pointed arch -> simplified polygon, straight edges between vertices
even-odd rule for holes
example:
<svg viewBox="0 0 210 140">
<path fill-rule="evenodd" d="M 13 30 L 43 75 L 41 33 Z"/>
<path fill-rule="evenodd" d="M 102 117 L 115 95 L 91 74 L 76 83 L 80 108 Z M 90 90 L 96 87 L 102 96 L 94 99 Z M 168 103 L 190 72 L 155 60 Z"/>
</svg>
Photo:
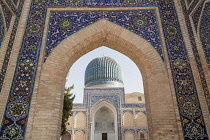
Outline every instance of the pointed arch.
<svg viewBox="0 0 210 140">
<path fill-rule="evenodd" d="M 133 132 L 129 130 L 125 132 L 127 133 L 124 134 L 124 140 L 135 140 L 135 136 Z"/>
<path fill-rule="evenodd" d="M 139 127 L 147 127 L 148 126 L 147 123 L 147 119 L 146 115 L 142 112 L 138 112 L 140 113 L 137 113 L 135 117 L 136 121 L 136 126 Z"/>
<path fill-rule="evenodd" d="M 148 117 L 149 115 L 148 121 L 150 125 L 149 129 L 152 140 L 152 136 L 158 135 L 161 125 L 164 125 L 168 130 L 177 128 L 175 109 L 172 98 L 169 77 L 165 64 L 154 48 L 143 38 L 117 25 L 106 20 L 101 20 L 79 31 L 62 41 L 52 52 L 44 64 L 40 65 L 39 69 L 40 69 L 36 79 L 39 79 L 36 97 L 33 101 L 37 104 L 31 106 L 31 110 L 37 110 L 30 112 L 30 117 L 33 117 L 32 121 L 28 123 L 28 126 L 33 127 L 32 131 L 29 132 L 32 138 L 39 134 L 40 131 L 45 133 L 45 137 L 49 137 L 49 139 L 59 138 L 60 128 L 51 127 L 52 124 L 58 126 L 61 121 L 61 113 L 63 101 L 63 95 L 66 76 L 73 63 L 81 56 L 101 46 L 107 46 L 129 57 L 137 66 L 140 69 L 144 83 L 145 98 L 147 111 Z M 167 104 L 167 106 L 157 108 L 157 104 Z M 41 122 L 44 127 L 37 127 Z M 44 58 L 43 54 L 41 58 Z M 43 114 L 47 114 L 44 117 Z"/>
<path fill-rule="evenodd" d="M 80 130 L 78 131 L 74 134 L 74 140 L 85 140 L 85 134 L 81 131 Z"/>
<path fill-rule="evenodd" d="M 123 127 L 134 127 L 134 117 L 132 113 L 130 112 L 125 112 L 123 115 Z"/>
<path fill-rule="evenodd" d="M 74 128 L 85 128 L 86 126 L 86 115 L 82 112 L 78 112 L 80 113 L 77 113 L 74 119 Z"/>
<path fill-rule="evenodd" d="M 111 110 L 114 116 L 114 134 L 115 140 L 118 140 L 118 132 L 117 117 L 117 111 L 113 104 L 112 104 L 104 99 L 103 99 L 99 101 L 92 107 L 90 117 L 92 118 L 90 123 L 92 124 L 91 127 L 91 140 L 95 139 L 94 138 L 95 132 L 95 122 L 96 122 L 95 120 L 96 114 L 98 111 L 99 110 L 104 107 L 106 107 Z"/>
</svg>

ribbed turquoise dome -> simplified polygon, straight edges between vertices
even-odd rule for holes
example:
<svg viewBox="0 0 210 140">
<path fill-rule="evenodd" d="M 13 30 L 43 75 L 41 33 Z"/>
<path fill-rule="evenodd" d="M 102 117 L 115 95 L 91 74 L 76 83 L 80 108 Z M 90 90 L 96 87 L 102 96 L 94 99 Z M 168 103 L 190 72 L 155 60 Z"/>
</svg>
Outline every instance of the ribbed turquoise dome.
<svg viewBox="0 0 210 140">
<path fill-rule="evenodd" d="M 117 62 L 113 59 L 109 57 L 105 56 L 101 57 L 99 57 L 92 60 L 88 65 L 85 72 L 85 87 L 123 87 L 123 80 L 121 68 Z"/>
</svg>

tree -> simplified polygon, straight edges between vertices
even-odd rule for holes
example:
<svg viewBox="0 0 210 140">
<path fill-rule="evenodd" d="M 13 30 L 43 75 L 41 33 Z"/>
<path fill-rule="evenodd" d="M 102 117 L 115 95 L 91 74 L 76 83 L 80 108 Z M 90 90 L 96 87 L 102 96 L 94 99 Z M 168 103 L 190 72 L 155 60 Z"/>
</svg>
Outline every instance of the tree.
<svg viewBox="0 0 210 140">
<path fill-rule="evenodd" d="M 66 126 L 69 125 L 68 120 L 68 118 L 72 115 L 71 112 L 73 104 L 73 101 L 75 97 L 75 95 L 74 95 L 70 92 L 74 87 L 74 85 L 70 86 L 72 87 L 65 88 L 64 95 L 63 111 L 62 117 L 61 132 L 61 136 L 65 134 L 66 132 L 66 128 L 67 130 Z"/>
</svg>

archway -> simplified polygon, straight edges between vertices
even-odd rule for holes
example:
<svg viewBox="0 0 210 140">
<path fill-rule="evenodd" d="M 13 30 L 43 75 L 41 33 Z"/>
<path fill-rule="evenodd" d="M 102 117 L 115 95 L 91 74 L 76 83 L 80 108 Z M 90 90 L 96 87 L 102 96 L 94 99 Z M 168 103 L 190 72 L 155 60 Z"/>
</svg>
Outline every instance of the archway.
<svg viewBox="0 0 210 140">
<path fill-rule="evenodd" d="M 124 140 L 135 140 L 135 137 L 132 131 L 127 131 L 124 135 Z"/>
<path fill-rule="evenodd" d="M 48 139 L 58 139 L 60 130 L 61 113 L 63 101 L 63 95 L 65 79 L 69 69 L 74 62 L 80 57 L 90 51 L 101 46 L 107 46 L 124 54 L 134 61 L 140 70 L 142 74 L 144 85 L 146 104 L 147 113 L 149 128 L 149 134 L 151 139 L 157 139 L 164 135 L 166 137 L 179 137 L 177 133 L 178 129 L 175 111 L 173 101 L 169 82 L 170 83 L 165 64 L 152 46 L 145 40 L 139 36 L 125 29 L 106 20 L 101 20 L 89 26 L 68 37 L 57 46 L 53 51 L 41 68 L 40 79 L 38 87 L 38 93 L 35 99 L 36 105 L 32 105 L 31 109 L 36 111 L 31 111 L 29 120 L 28 126 L 33 126 L 32 131 L 26 133 L 33 139 L 35 139 L 37 135 L 43 134 Z"/>
<path fill-rule="evenodd" d="M 117 118 L 117 113 L 116 109 L 112 104 L 107 102 L 108 101 L 103 100 L 98 103 L 96 103 L 91 111 L 91 113 L 90 115 L 92 119 L 91 120 L 91 140 L 95 140 L 102 139 L 103 133 L 107 135 L 108 139 L 113 140 L 118 140 L 118 135 Z M 106 127 L 100 127 L 100 125 L 99 122 L 102 125 Z M 103 114 L 103 118 L 102 116 Z"/>
</svg>

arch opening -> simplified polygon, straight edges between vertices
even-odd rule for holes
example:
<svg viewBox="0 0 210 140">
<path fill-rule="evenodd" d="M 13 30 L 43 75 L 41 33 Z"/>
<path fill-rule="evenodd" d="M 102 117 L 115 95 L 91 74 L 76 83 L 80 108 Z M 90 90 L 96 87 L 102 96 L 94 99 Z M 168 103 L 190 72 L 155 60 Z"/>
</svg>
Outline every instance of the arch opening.
<svg viewBox="0 0 210 140">
<path fill-rule="evenodd" d="M 91 121 L 91 140 L 103 140 L 103 135 L 107 135 L 105 137 L 109 140 L 118 140 L 118 134 L 117 117 L 117 112 L 114 106 L 106 101 L 104 100 L 98 103 L 92 108 L 91 115 L 92 120 Z"/>
<path fill-rule="evenodd" d="M 113 59 L 118 63 L 122 70 L 122 74 L 123 86 L 121 87 L 124 87 L 125 93 L 144 93 L 144 89 L 142 77 L 140 70 L 132 60 L 123 54 L 110 48 L 106 46 L 102 46 L 100 47 L 95 49 L 80 57 L 71 67 L 67 76 L 67 80 L 65 86 L 66 87 L 70 87 L 71 85 L 75 85 L 74 86 L 73 92 L 76 96 L 74 100 L 74 103 L 82 103 L 83 101 L 83 90 L 85 83 L 85 79 L 84 77 L 87 66 L 93 59 L 101 57 L 109 57 Z M 105 77 L 111 77 L 111 72 L 107 72 L 106 75 L 102 75 Z M 111 71 L 110 67 L 105 71 Z M 126 99 L 126 102 L 130 102 L 130 99 Z M 142 99 L 143 103 L 144 101 L 144 96 Z M 112 87 L 116 86 L 113 83 Z M 107 66 L 108 68 L 108 64 L 104 64 Z M 101 69 L 99 69 L 100 73 Z M 99 81 L 95 82 L 98 83 L 98 82 Z M 136 82 L 131 82 L 134 81 Z"/>
</svg>

